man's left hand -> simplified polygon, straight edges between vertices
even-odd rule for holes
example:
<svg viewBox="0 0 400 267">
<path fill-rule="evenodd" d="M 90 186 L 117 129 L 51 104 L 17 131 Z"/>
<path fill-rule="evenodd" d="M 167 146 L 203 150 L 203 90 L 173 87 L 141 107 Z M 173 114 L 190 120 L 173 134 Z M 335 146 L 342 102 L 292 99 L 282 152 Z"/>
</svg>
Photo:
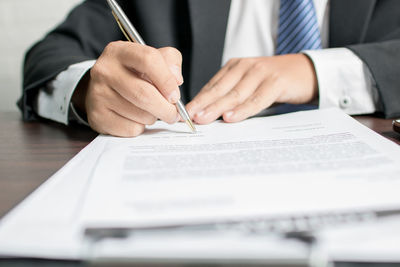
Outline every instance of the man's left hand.
<svg viewBox="0 0 400 267">
<path fill-rule="evenodd" d="M 311 60 L 305 54 L 291 54 L 285 55 L 268 57 L 246 58 L 237 58 L 229 60 L 227 64 L 203 87 L 198 95 L 187 105 L 187 109 L 193 120 L 199 124 L 207 124 L 213 122 L 222 115 L 225 122 L 238 122 L 256 114 L 275 103 L 303 104 L 314 100 L 318 94 L 316 74 Z"/>
</svg>

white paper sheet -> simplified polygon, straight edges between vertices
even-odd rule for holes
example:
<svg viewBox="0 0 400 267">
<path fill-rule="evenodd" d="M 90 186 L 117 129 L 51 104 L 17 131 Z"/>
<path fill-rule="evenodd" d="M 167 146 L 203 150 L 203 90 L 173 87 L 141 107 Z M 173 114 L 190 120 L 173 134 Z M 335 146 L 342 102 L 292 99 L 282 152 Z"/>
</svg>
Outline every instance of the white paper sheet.
<svg viewBox="0 0 400 267">
<path fill-rule="evenodd" d="M 399 199 L 394 193 L 398 187 L 399 177 L 393 173 L 399 165 L 399 149 L 389 141 L 377 135 L 336 110 L 308 112 L 251 120 L 238 124 L 216 123 L 210 126 L 199 126 L 200 133 L 195 135 L 186 134 L 186 125 L 166 125 L 158 122 L 140 138 L 124 139 L 100 136 L 11 212 L 0 221 L 0 256 L 34 257 L 60 259 L 83 259 L 85 250 L 82 232 L 85 227 L 93 224 L 92 219 L 98 216 L 100 226 L 143 225 L 150 221 L 149 225 L 225 218 L 251 216 L 259 212 L 271 216 L 321 211 L 325 213 L 341 208 L 349 210 L 360 209 L 399 207 Z M 122 257 L 125 251 L 134 259 L 175 259 L 179 258 L 196 259 L 226 259 L 245 260 L 252 259 L 296 261 L 307 259 L 307 249 L 303 244 L 271 236 L 243 236 L 239 233 L 223 233 L 204 235 L 188 232 L 171 235 L 160 232 L 150 234 L 136 235 L 126 243 L 117 244 L 111 239 L 96 246 L 96 251 L 108 258 Z M 133 160 L 138 153 L 154 156 L 171 153 L 177 155 L 184 152 L 185 146 L 190 146 L 189 154 L 198 153 L 209 154 L 201 164 L 183 165 L 179 162 L 170 160 L 163 166 L 161 160 L 153 161 L 158 168 L 148 167 L 151 162 Z M 238 158 L 234 155 L 253 148 L 277 150 L 255 157 L 244 152 L 243 162 L 254 160 L 259 163 L 244 166 L 239 162 L 224 161 L 225 157 Z M 316 156 L 310 152 L 309 146 L 314 145 L 313 151 L 323 154 L 332 142 L 351 144 L 354 149 L 331 147 L 336 153 L 320 160 L 320 165 L 312 164 Z M 136 202 L 135 214 L 123 204 Z M 305 146 L 292 155 L 287 148 Z M 159 148 L 155 153 L 147 151 L 147 145 Z M 173 242 L 174 246 L 165 246 L 166 241 Z M 341 161 L 340 154 L 347 159 Z M 186 247 L 185 254 L 179 252 Z M 308 155 L 301 160 L 300 155 Z M 92 205 L 93 211 L 87 210 Z"/>
<path fill-rule="evenodd" d="M 127 240 L 118 240 L 108 239 L 88 247 L 82 232 L 83 227 L 81 218 L 82 212 L 82 207 L 93 171 L 104 149 L 105 141 L 109 138 L 100 136 L 90 144 L 47 181 L 0 221 L 0 257 L 20 257 L 71 260 L 85 260 L 118 259 L 125 257 L 132 261 L 192 261 L 196 259 L 203 261 L 239 260 L 246 261 L 250 259 L 266 262 L 282 261 L 292 263 L 303 262 L 307 260 L 308 250 L 307 246 L 300 242 L 292 240 L 288 241 L 276 236 L 242 236 L 238 233 L 226 233 L 222 231 L 205 234 L 197 232 L 165 233 L 157 233 L 137 235 Z M 89 253 L 94 258 L 88 258 Z M 173 247 L 169 242 L 174 242 Z"/>
<path fill-rule="evenodd" d="M 90 228 L 135 228 L 216 222 L 230 220 L 256 219 L 358 211 L 395 208 L 400 206 L 400 196 L 397 191 L 400 186 L 399 168 L 400 164 L 400 148 L 362 125 L 338 109 L 301 112 L 278 116 L 252 119 L 236 124 L 227 124 L 220 122 L 205 126 L 198 126 L 199 134 L 188 134 L 185 124 L 168 125 L 159 121 L 143 135 L 134 139 L 124 139 L 108 137 L 104 152 L 94 174 L 83 212 L 83 224 Z"/>
</svg>

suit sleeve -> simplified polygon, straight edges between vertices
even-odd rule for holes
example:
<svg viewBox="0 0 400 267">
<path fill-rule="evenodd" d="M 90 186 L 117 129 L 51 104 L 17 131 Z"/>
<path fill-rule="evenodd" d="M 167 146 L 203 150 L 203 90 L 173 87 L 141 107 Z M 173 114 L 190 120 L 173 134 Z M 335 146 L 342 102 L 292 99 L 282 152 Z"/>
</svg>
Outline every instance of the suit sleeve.
<svg viewBox="0 0 400 267">
<path fill-rule="evenodd" d="M 70 66 L 76 63 L 90 60 L 97 59 L 106 45 L 110 42 L 123 39 L 123 37 L 120 32 L 105 1 L 93 0 L 87 0 L 71 11 L 66 20 L 30 49 L 25 56 L 24 69 L 24 73 L 23 92 L 18 104 L 22 112 L 24 120 L 32 120 L 38 118 L 33 109 L 33 101 L 40 88 Z"/>
<path fill-rule="evenodd" d="M 393 39 L 380 42 L 369 43 L 349 46 L 352 51 L 363 60 L 368 67 L 376 83 L 382 106 L 383 115 L 388 118 L 400 117 L 400 27 L 399 30 L 394 34 Z"/>
</svg>

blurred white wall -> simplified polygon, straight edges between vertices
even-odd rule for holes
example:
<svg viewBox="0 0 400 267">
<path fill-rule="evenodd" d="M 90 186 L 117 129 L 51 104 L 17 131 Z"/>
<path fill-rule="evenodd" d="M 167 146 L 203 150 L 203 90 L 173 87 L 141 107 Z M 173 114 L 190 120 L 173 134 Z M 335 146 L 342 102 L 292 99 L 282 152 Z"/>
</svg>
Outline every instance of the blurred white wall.
<svg viewBox="0 0 400 267">
<path fill-rule="evenodd" d="M 0 0 L 0 111 L 18 110 L 15 104 L 21 94 L 22 74 L 22 65 L 24 53 L 33 43 L 41 38 L 51 29 L 63 20 L 71 8 L 83 0 Z"/>
</svg>

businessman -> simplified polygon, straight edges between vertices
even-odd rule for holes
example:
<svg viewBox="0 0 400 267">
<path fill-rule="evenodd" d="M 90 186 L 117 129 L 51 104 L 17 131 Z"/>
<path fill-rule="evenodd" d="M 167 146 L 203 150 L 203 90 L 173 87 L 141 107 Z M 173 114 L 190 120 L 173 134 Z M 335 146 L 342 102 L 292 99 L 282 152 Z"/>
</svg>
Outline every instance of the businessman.
<svg viewBox="0 0 400 267">
<path fill-rule="evenodd" d="M 207 124 L 221 117 L 227 122 L 237 122 L 259 113 L 276 103 L 297 104 L 318 104 L 320 108 L 336 106 L 351 114 L 380 113 L 387 117 L 400 116 L 400 3 L 395 0 L 259 0 L 124 0 L 119 2 L 148 45 L 144 46 L 127 42 L 114 21 L 106 2 L 102 0 L 86 0 L 72 11 L 67 19 L 28 52 L 25 60 L 23 93 L 19 105 L 26 120 L 43 117 L 67 124 L 75 120 L 88 124 L 97 132 L 119 136 L 137 136 L 158 119 L 171 123 L 178 121 L 179 116 L 173 104 L 180 98 L 187 102 L 187 110 L 196 123 Z M 288 111 L 294 106 L 284 105 Z"/>
</svg>

